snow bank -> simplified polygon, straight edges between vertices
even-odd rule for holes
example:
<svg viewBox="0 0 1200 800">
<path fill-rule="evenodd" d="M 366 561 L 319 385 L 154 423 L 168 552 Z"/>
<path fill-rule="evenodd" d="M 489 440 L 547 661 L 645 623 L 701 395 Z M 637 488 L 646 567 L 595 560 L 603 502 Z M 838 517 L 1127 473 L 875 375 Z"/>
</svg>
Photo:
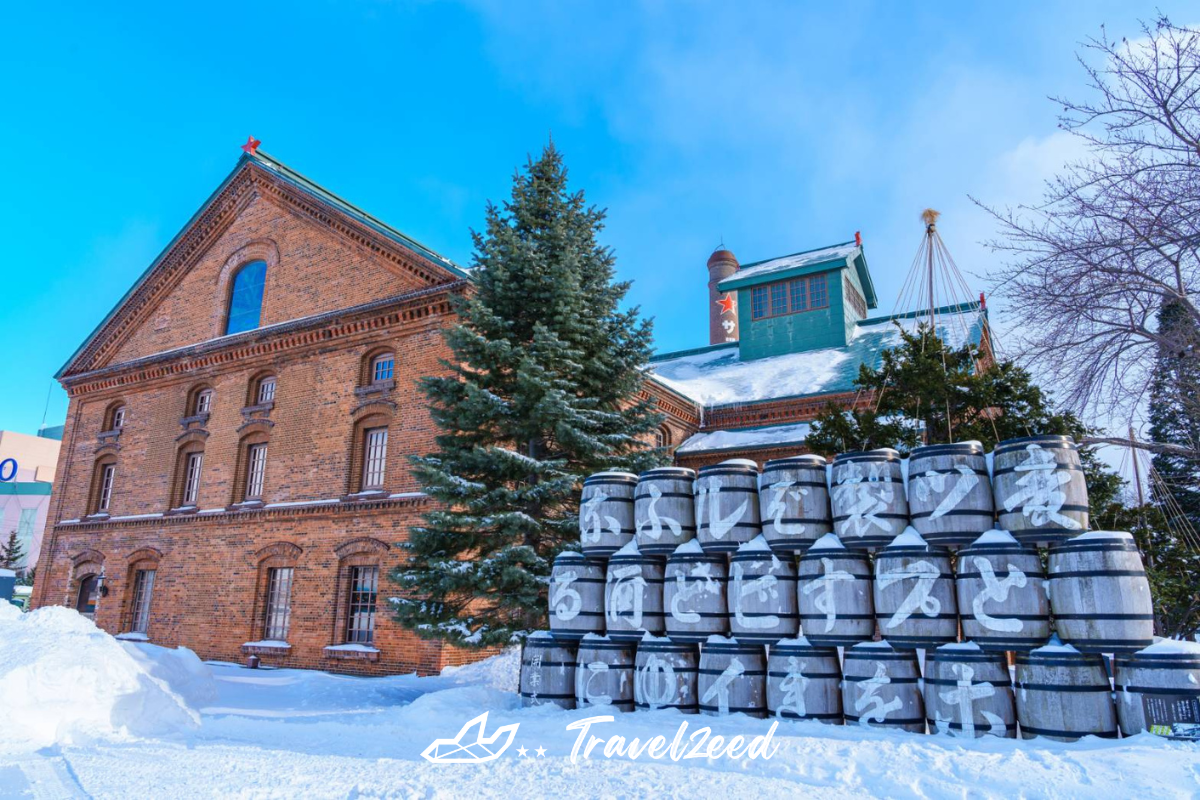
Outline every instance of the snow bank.
<svg viewBox="0 0 1200 800">
<path fill-rule="evenodd" d="M 520 667 L 520 648 L 514 646 L 506 649 L 498 655 L 469 664 L 458 666 L 448 666 L 442 669 L 440 675 L 452 678 L 456 684 L 481 686 L 487 688 L 513 692 L 518 691 Z"/>
<path fill-rule="evenodd" d="M 168 648 L 146 643 L 122 642 L 122 647 L 153 678 L 163 682 L 183 700 L 191 709 L 201 709 L 216 702 L 218 695 L 217 687 L 211 671 L 194 652 L 186 648 Z"/>
<path fill-rule="evenodd" d="M 199 715 L 188 701 L 214 692 L 206 669 L 189 651 L 185 654 L 157 647 L 138 653 L 135 645 L 124 645 L 70 608 L 48 607 L 27 614 L 0 612 L 0 706 L 6 714 L 0 729 L 0 743 L 33 749 L 109 737 L 162 736 L 199 726 Z"/>
</svg>

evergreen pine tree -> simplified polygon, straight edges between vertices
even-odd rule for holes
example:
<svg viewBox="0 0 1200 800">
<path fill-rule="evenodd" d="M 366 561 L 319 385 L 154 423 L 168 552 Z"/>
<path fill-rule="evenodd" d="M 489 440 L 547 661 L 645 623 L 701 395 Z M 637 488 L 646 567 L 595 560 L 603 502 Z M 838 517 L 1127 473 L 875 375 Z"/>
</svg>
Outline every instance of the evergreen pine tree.
<svg viewBox="0 0 1200 800">
<path fill-rule="evenodd" d="M 0 568 L 11 569 L 15 569 L 17 565 L 21 563 L 25 555 L 24 548 L 18 537 L 17 533 L 14 529 L 9 535 L 6 543 L 0 547 Z"/>
<path fill-rule="evenodd" d="M 485 231 L 474 234 L 473 288 L 457 304 L 459 321 L 444 334 L 453 357 L 442 363 L 449 375 L 424 379 L 421 384 L 439 432 L 436 453 L 413 459 L 414 472 L 426 492 L 440 503 L 405 542 L 408 562 L 391 574 L 403 595 L 393 600 L 397 620 L 420 635 L 478 647 L 503 644 L 546 624 L 548 578 L 554 556 L 579 542 L 578 507 L 582 478 L 612 466 L 637 471 L 663 462 L 663 452 L 645 445 L 662 420 L 651 402 L 636 397 L 651 350 L 651 326 L 635 309 L 620 309 L 630 284 L 614 280 L 614 255 L 596 241 L 605 213 L 587 205 L 582 192 L 570 192 L 562 156 L 552 145 L 514 177 L 511 201 L 487 208 Z"/>
<path fill-rule="evenodd" d="M 1178 302 L 1164 305 L 1158 315 L 1159 331 L 1173 344 L 1173 348 L 1160 347 L 1156 355 L 1156 364 L 1149 398 L 1150 439 L 1155 442 L 1180 445 L 1200 454 L 1200 378 L 1194 353 L 1200 346 L 1200 333 L 1187 311 Z M 1155 488 L 1155 503 L 1165 510 L 1171 506 L 1168 518 L 1181 515 L 1193 530 L 1200 531 L 1200 457 L 1176 453 L 1160 453 L 1153 457 L 1152 464 L 1160 479 Z"/>
</svg>

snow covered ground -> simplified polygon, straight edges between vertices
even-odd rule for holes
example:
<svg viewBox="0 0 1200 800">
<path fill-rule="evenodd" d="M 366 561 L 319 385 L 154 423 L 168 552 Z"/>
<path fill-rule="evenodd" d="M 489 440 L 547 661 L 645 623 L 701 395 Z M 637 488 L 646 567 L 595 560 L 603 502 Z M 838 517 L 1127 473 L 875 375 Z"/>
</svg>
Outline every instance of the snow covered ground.
<svg viewBox="0 0 1200 800">
<path fill-rule="evenodd" d="M 1073 744 L 987 740 L 981 742 L 783 721 L 772 739 L 779 748 L 770 759 L 697 759 L 678 761 L 603 757 L 599 746 L 589 759 L 570 760 L 577 733 L 565 727 L 593 712 L 521 708 L 515 692 L 517 669 L 515 653 L 432 677 L 358 678 L 292 670 L 249 670 L 236 665 L 210 663 L 211 681 L 183 654 L 142 645 L 118 645 L 99 630 L 57 619 L 52 626 L 0 617 L 0 700 L 10 699 L 14 674 L 41 665 L 62 665 L 62 645 L 32 640 L 39 628 L 52 627 L 74 644 L 77 660 L 72 684 L 22 677 L 21 691 L 37 693 L 53 684 L 72 701 L 44 712 L 41 724 L 24 727 L 6 714 L 0 739 L 0 797 L 317 798 L 378 797 L 817 797 L 1193 797 L 1200 794 L 1200 747 L 1143 735 L 1118 742 L 1092 739 Z M 707 724 L 717 736 L 766 734 L 771 722 L 744 718 L 711 719 L 668 712 L 639 712 L 593 728 L 592 735 L 672 739 L 681 722 L 688 723 L 687 735 Z M 430 764 L 420 755 L 435 738 L 452 738 L 463 725 L 487 710 L 487 731 L 518 723 L 512 745 L 496 760 L 485 764 Z M 201 704 L 198 724 L 183 715 L 155 726 L 140 717 L 161 715 L 174 705 Z M 61 724 L 91 696 L 101 698 L 71 726 Z M 122 688 L 104 690 L 100 675 L 123 681 Z M 108 668 L 88 661 L 99 654 L 111 660 Z M 144 656 L 121 657 L 129 648 L 141 648 Z M 146 694 L 154 703 L 132 702 Z M 27 704 L 20 714 L 39 714 Z"/>
</svg>

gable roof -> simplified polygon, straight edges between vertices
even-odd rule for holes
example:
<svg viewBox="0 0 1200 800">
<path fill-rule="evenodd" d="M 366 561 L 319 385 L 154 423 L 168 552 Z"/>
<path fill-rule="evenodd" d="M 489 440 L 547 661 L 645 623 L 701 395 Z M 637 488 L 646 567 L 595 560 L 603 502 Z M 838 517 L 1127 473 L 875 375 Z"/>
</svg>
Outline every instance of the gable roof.
<svg viewBox="0 0 1200 800">
<path fill-rule="evenodd" d="M 852 240 L 841 243 L 743 265 L 734 273 L 719 283 L 718 288 L 722 292 L 767 282 L 838 268 L 854 268 L 864 291 L 864 297 L 869 308 L 877 307 L 877 299 L 862 246 Z"/>
<path fill-rule="evenodd" d="M 259 151 L 254 154 L 243 154 L 228 175 L 215 189 L 55 374 L 55 379 L 61 379 L 104 335 L 130 300 L 149 283 L 151 278 L 176 251 L 192 230 L 209 212 L 230 186 L 249 170 L 256 168 L 357 222 L 378 235 L 418 256 L 424 261 L 447 273 L 447 281 L 470 279 L 468 272 L 426 246 L 381 221 L 263 152 Z"/>
</svg>

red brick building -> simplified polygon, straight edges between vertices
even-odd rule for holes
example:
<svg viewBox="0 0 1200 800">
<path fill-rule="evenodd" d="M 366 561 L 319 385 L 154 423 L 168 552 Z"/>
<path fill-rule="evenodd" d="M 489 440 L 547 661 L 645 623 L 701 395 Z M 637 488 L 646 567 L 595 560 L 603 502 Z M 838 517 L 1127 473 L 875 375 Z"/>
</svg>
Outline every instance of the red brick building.
<svg viewBox="0 0 1200 800">
<path fill-rule="evenodd" d="M 415 382 L 439 371 L 453 295 L 469 290 L 469 275 L 455 264 L 259 152 L 246 155 L 57 375 L 70 398 L 48 529 L 41 552 L 33 603 L 75 606 L 113 634 L 191 648 L 204 658 L 240 661 L 253 652 L 267 664 L 368 673 L 429 672 L 471 658 L 471 653 L 418 638 L 393 623 L 387 611 L 387 572 L 402 560 L 397 547 L 429 503 L 408 469 L 407 457 L 431 451 L 435 431 Z M 830 396 L 852 401 L 848 379 L 891 340 L 886 321 L 863 319 L 875 302 L 860 244 L 849 244 L 740 268 L 730 253 L 716 253 L 709 263 L 714 310 L 709 348 L 656 358 L 645 387 L 667 415 L 660 437 L 688 467 L 736 456 L 763 459 L 802 450 L 804 426 Z M 983 336 L 974 307 L 950 314 L 975 320 L 970 336 Z"/>
</svg>

